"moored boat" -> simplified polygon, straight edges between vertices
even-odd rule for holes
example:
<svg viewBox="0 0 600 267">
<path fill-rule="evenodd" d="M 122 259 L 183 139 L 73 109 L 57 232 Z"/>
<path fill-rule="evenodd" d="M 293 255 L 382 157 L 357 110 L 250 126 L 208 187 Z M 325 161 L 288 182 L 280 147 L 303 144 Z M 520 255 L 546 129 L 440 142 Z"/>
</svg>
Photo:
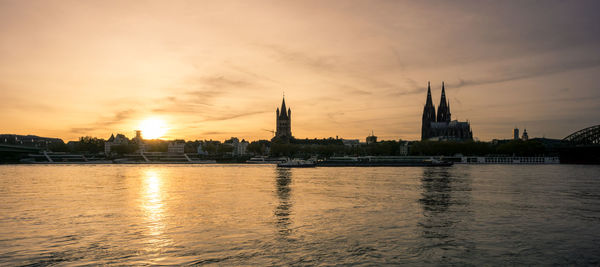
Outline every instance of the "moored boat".
<svg viewBox="0 0 600 267">
<path fill-rule="evenodd" d="M 438 159 L 423 157 L 381 157 L 368 156 L 364 157 L 332 157 L 317 163 L 317 166 L 322 167 L 383 167 L 387 166 L 394 167 L 429 166 L 452 166 L 453 162 Z"/>
<path fill-rule="evenodd" d="M 311 160 L 293 159 L 289 159 L 285 162 L 279 163 L 277 165 L 278 167 L 297 168 L 316 167 L 316 163 L 315 162 Z"/>
<path fill-rule="evenodd" d="M 244 163 L 253 164 L 276 164 L 285 162 L 287 161 L 283 158 L 275 158 L 257 157 L 253 157 L 248 160 Z"/>
</svg>

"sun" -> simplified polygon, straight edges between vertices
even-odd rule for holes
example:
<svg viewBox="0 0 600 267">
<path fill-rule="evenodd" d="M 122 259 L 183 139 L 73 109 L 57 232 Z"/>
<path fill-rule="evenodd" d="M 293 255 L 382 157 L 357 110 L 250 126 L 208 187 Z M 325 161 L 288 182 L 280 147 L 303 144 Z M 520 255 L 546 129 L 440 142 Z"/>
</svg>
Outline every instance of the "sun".
<svg viewBox="0 0 600 267">
<path fill-rule="evenodd" d="M 140 123 L 139 128 L 142 132 L 142 135 L 144 139 L 157 139 L 163 137 L 167 131 L 168 130 L 164 121 L 158 118 L 148 118 L 146 119 Z"/>
</svg>

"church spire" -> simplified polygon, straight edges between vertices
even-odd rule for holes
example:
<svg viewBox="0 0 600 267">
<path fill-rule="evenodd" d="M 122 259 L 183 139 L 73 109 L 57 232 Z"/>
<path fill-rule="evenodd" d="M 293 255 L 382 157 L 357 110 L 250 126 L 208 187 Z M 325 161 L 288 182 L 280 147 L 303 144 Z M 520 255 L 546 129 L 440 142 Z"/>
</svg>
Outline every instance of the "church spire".
<svg viewBox="0 0 600 267">
<path fill-rule="evenodd" d="M 429 131 L 431 123 L 436 121 L 435 107 L 434 107 L 432 99 L 430 86 L 430 82 L 428 82 L 426 103 L 424 107 L 422 119 L 422 140 L 425 140 L 429 138 Z"/>
<path fill-rule="evenodd" d="M 286 141 L 286 139 L 289 143 L 289 138 L 293 138 L 291 132 L 291 109 L 286 107 L 285 97 L 283 97 L 281 105 L 281 109 L 277 108 L 276 129 L 275 136 L 273 140 Z"/>
<path fill-rule="evenodd" d="M 283 97 L 281 107 L 281 113 L 280 113 L 282 117 L 287 117 L 288 115 L 288 109 L 286 107 L 285 101 L 285 97 Z"/>
<path fill-rule="evenodd" d="M 437 122 L 450 122 L 450 114 L 448 106 L 448 103 L 446 99 L 445 88 L 444 82 L 442 82 L 442 89 L 440 103 L 438 107 Z"/>
<path fill-rule="evenodd" d="M 430 82 L 428 81 L 427 93 L 427 97 L 425 106 L 427 107 L 428 106 L 433 106 L 432 96 L 431 95 Z"/>
<path fill-rule="evenodd" d="M 282 101 L 281 110 L 286 110 L 285 98 L 283 97 Z"/>
<path fill-rule="evenodd" d="M 441 106 L 447 107 L 447 102 L 446 98 L 444 82 L 442 80 L 442 89 L 441 93 L 440 106 L 438 109 L 438 112 L 440 107 L 441 108 L 443 107 Z"/>
</svg>

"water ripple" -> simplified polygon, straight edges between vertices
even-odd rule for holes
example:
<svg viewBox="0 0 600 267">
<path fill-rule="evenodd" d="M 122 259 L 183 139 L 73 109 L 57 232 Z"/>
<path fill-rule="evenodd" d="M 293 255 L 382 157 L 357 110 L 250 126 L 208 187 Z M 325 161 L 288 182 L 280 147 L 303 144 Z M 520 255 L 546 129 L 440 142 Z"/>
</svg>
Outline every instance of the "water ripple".
<svg viewBox="0 0 600 267">
<path fill-rule="evenodd" d="M 366 265 L 598 265 L 600 261 L 600 179 L 600 167 L 567 165 L 547 166 L 455 166 L 448 168 L 345 168 L 281 169 L 272 166 L 220 165 L 195 166 L 167 165 L 28 166 L 0 166 L 0 265 L 22 266 L 71 265 L 252 265 Z"/>
</svg>

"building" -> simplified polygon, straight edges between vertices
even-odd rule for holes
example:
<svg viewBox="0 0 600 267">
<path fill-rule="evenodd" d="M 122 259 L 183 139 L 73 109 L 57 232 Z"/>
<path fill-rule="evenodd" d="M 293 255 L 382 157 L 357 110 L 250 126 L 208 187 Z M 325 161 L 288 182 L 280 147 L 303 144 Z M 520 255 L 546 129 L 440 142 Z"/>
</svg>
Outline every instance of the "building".
<svg viewBox="0 0 600 267">
<path fill-rule="evenodd" d="M 197 154 L 201 156 L 204 156 L 209 154 L 208 152 L 204 150 L 203 143 L 201 143 L 203 142 L 199 143 L 197 150 Z"/>
<path fill-rule="evenodd" d="M 276 131 L 275 136 L 271 141 L 276 141 L 289 142 L 289 140 L 293 138 L 291 131 L 291 109 L 289 108 L 286 109 L 285 99 L 283 98 L 281 107 L 281 111 L 277 107 L 276 114 Z"/>
<path fill-rule="evenodd" d="M 141 135 L 141 130 L 136 130 L 135 133 L 135 137 L 133 139 L 134 141 L 139 142 L 143 141 L 143 139 Z"/>
<path fill-rule="evenodd" d="M 169 154 L 184 154 L 185 150 L 185 141 L 183 140 L 174 140 L 176 141 L 169 142 L 168 146 L 168 150 L 167 150 Z"/>
<path fill-rule="evenodd" d="M 513 140 L 519 140 L 519 130 L 518 128 L 514 128 L 514 135 Z"/>
<path fill-rule="evenodd" d="M 35 147 L 43 149 L 47 149 L 51 145 L 56 144 L 60 145 L 65 144 L 63 140 L 58 138 L 54 138 L 42 137 L 34 135 L 27 135 L 5 134 L 0 134 L 0 143 L 14 145 L 18 145 Z"/>
<path fill-rule="evenodd" d="M 238 156 L 247 155 L 247 148 L 249 144 L 249 142 L 242 140 L 243 141 L 234 144 L 233 150 L 233 154 L 234 156 Z"/>
<path fill-rule="evenodd" d="M 400 140 L 399 143 L 400 147 L 399 152 L 400 156 L 407 156 L 409 152 L 409 143 L 406 141 L 404 141 Z"/>
<path fill-rule="evenodd" d="M 372 132 L 370 136 L 366 137 L 366 144 L 372 144 L 377 143 L 377 136 L 375 136 L 373 132 Z"/>
<path fill-rule="evenodd" d="M 360 145 L 360 140 L 358 139 L 341 139 L 342 142 L 344 146 L 351 147 L 355 147 Z"/>
<path fill-rule="evenodd" d="M 132 142 L 138 146 L 138 150 L 137 152 L 143 153 L 148 151 L 148 147 L 145 143 L 144 140 L 141 135 L 141 130 L 136 130 L 135 132 L 135 136 L 132 140 Z"/>
<path fill-rule="evenodd" d="M 129 139 L 125 136 L 122 134 L 117 134 L 116 136 L 113 134 L 111 134 L 111 136 L 105 143 L 105 155 L 110 155 L 111 151 L 113 146 L 121 145 L 125 145 L 129 144 Z"/>
<path fill-rule="evenodd" d="M 528 134 L 526 130 L 527 129 L 524 129 L 523 134 L 521 139 L 524 141 L 527 141 L 528 139 Z"/>
<path fill-rule="evenodd" d="M 238 156 L 247 155 L 247 148 L 249 144 L 250 143 L 244 140 L 244 139 L 240 142 L 238 138 L 237 137 L 233 137 L 223 143 L 228 144 L 232 146 L 232 150 L 231 155 L 234 156 Z"/>
<path fill-rule="evenodd" d="M 438 107 L 437 117 L 433 101 L 432 101 L 430 85 L 428 81 L 428 87 L 426 103 L 424 109 L 422 119 L 422 135 L 421 140 L 454 140 L 458 141 L 465 140 L 472 140 L 473 138 L 469 122 L 461 122 L 451 119 L 450 104 L 446 99 L 444 83 L 442 81 L 442 89 L 440 103 Z"/>
</svg>

